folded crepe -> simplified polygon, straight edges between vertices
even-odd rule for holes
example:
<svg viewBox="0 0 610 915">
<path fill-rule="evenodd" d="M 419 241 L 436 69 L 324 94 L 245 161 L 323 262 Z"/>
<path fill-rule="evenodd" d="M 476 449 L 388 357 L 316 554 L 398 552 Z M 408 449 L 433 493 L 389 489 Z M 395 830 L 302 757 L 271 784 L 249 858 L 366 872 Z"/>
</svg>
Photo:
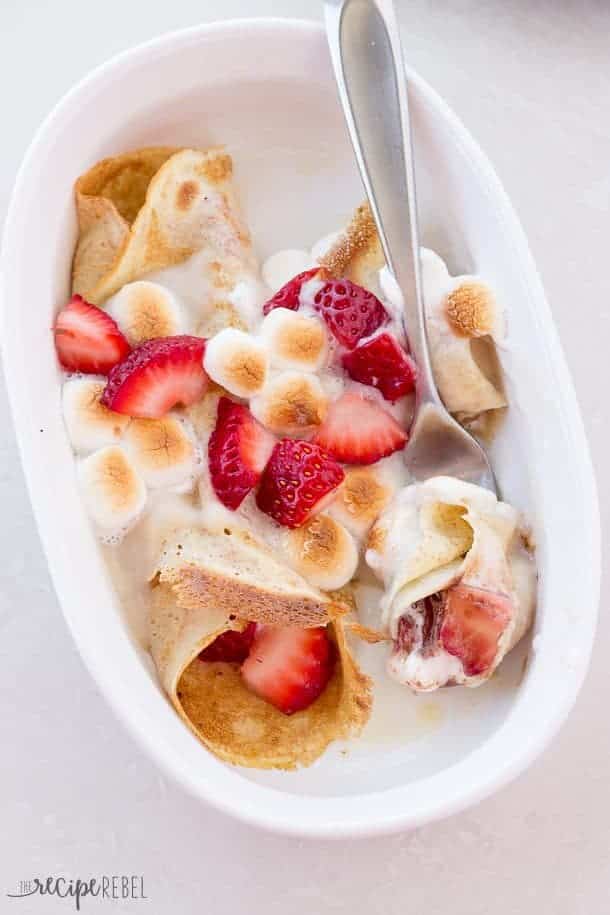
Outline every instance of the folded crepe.
<svg viewBox="0 0 610 915">
<path fill-rule="evenodd" d="M 153 585 L 150 624 L 151 650 L 163 686 L 181 717 L 208 748 L 225 761 L 244 766 L 287 769 L 312 763 L 332 741 L 358 732 L 368 718 L 370 707 L 370 681 L 358 670 L 347 648 L 341 617 L 347 607 L 309 585 L 303 579 L 274 558 L 271 552 L 238 527 L 225 533 L 197 528 L 178 531 L 165 543 Z M 331 679 L 320 696 L 308 708 L 287 716 L 246 688 L 237 664 L 202 661 L 197 655 L 226 630 L 242 630 L 251 622 L 304 627 L 326 625 L 336 646 L 337 659 Z"/>
<path fill-rule="evenodd" d="M 186 305 L 197 305 L 205 317 L 215 318 L 213 326 L 203 329 L 208 333 L 228 324 L 246 324 L 232 296 L 239 283 L 255 283 L 256 267 L 248 231 L 240 215 L 232 182 L 232 159 L 221 147 L 203 150 L 168 147 L 149 147 L 102 160 L 79 178 L 75 187 L 79 232 L 72 270 L 72 291 L 100 306 L 126 284 L 182 264 L 197 255 L 192 272 L 181 279 L 177 274 L 170 285 L 176 294 L 194 298 Z"/>
<path fill-rule="evenodd" d="M 505 407 L 507 402 L 502 389 L 501 372 L 494 344 L 502 337 L 503 327 L 502 313 L 490 289 L 474 276 L 451 277 L 440 257 L 427 249 L 421 249 L 422 282 L 432 365 L 439 391 L 447 408 L 461 419 L 469 421 L 483 413 Z M 332 275 L 347 278 L 384 298 L 380 280 L 380 271 L 387 269 L 380 241 L 369 205 L 365 203 L 358 208 L 344 232 L 339 235 L 320 262 Z"/>
<path fill-rule="evenodd" d="M 445 685 L 463 684 L 476 687 L 490 677 L 500 662 L 526 632 L 533 618 L 536 586 L 535 568 L 516 510 L 485 489 L 450 477 L 438 477 L 406 487 L 373 527 L 365 560 L 386 586 L 379 621 L 380 631 L 394 642 L 388 668 L 390 675 L 417 691 L 429 691 Z"/>
</svg>

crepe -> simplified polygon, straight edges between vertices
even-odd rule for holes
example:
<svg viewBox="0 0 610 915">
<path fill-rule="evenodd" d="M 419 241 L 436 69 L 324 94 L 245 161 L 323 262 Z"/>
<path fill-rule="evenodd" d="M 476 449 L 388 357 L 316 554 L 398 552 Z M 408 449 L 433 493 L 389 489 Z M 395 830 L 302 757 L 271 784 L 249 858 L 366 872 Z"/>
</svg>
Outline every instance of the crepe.
<svg viewBox="0 0 610 915">
<path fill-rule="evenodd" d="M 198 528 L 176 532 L 164 547 L 153 588 L 150 624 L 151 650 L 163 686 L 181 717 L 210 750 L 226 762 L 251 767 L 288 769 L 312 763 L 332 741 L 359 732 L 370 712 L 370 681 L 357 669 L 348 649 L 340 616 L 348 608 L 308 585 L 244 532 L 235 530 L 224 537 Z M 318 698 L 308 708 L 287 716 L 245 688 L 237 664 L 201 661 L 197 655 L 220 634 L 229 629 L 242 629 L 251 621 L 283 625 L 327 625 L 337 650 L 337 661 L 331 680 Z"/>
<path fill-rule="evenodd" d="M 395 642 L 388 668 L 390 674 L 415 690 L 426 691 L 454 683 L 476 686 L 488 679 L 508 652 L 519 642 L 532 621 L 535 602 L 535 569 L 516 510 L 485 489 L 450 477 L 438 477 L 406 487 L 381 517 L 370 533 L 366 561 L 385 585 L 379 622 L 380 631 Z"/>
<path fill-rule="evenodd" d="M 421 249 L 422 282 L 431 360 L 437 386 L 447 409 L 460 419 L 470 421 L 484 413 L 505 407 L 507 402 L 502 389 L 500 366 L 494 343 L 502 336 L 503 326 L 501 310 L 491 292 L 476 276 L 451 277 L 441 259 L 429 249 Z M 365 203 L 358 208 L 348 226 L 319 261 L 332 275 L 349 279 L 387 300 L 379 278 L 387 270 L 381 245 L 369 205 Z M 400 302 L 393 306 L 400 311 Z"/>
<path fill-rule="evenodd" d="M 324 593 L 308 585 L 303 578 L 276 559 L 272 551 L 261 544 L 244 529 L 235 525 L 222 531 L 199 528 L 180 530 L 167 540 L 159 561 L 158 570 L 160 581 L 171 586 L 180 605 L 185 609 L 223 612 L 225 616 L 238 615 L 236 608 L 247 608 L 247 619 L 272 625 L 284 625 L 313 626 L 325 624 L 330 618 L 343 612 L 341 607 L 332 605 Z"/>
<path fill-rule="evenodd" d="M 72 291 L 98 306 L 128 283 L 193 260 L 193 271 L 170 285 L 174 292 L 191 294 L 202 313 L 214 319 L 213 326 L 202 328 L 208 333 L 227 325 L 248 323 L 230 297 L 239 283 L 255 283 L 256 267 L 249 234 L 239 212 L 233 187 L 231 157 L 221 148 L 202 150 L 167 147 L 150 147 L 103 160 L 79 178 L 75 187 L 79 232 L 72 270 Z"/>
</svg>

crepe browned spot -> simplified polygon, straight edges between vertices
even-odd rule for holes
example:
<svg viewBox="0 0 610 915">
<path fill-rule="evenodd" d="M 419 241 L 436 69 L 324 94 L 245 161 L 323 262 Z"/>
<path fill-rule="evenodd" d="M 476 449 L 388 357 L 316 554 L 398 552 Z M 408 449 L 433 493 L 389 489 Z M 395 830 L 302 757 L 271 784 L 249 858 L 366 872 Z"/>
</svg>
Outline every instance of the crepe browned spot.
<svg viewBox="0 0 610 915">
<path fill-rule="evenodd" d="M 199 251 L 205 252 L 207 280 L 216 291 L 216 304 L 230 310 L 226 295 L 240 273 L 254 268 L 250 238 L 239 212 L 232 183 L 232 159 L 223 149 L 215 148 L 205 150 L 151 147 L 102 160 L 77 180 L 75 188 L 79 233 L 73 264 L 72 281 L 73 290 L 95 304 L 102 304 L 123 286 L 148 274 L 183 262 Z"/>
<path fill-rule="evenodd" d="M 357 668 L 349 652 L 339 614 L 346 608 L 312 588 L 274 560 L 256 565 L 249 543 L 244 551 L 232 551 L 225 567 L 218 559 L 201 556 L 199 584 L 215 581 L 215 585 L 194 590 L 180 577 L 163 570 L 163 564 L 152 589 L 150 624 L 151 650 L 163 686 L 181 717 L 212 752 L 232 764 L 261 768 L 292 768 L 313 762 L 333 740 L 357 733 L 367 720 L 371 706 L 370 681 Z M 308 708 L 288 716 L 246 689 L 237 664 L 202 662 L 197 655 L 226 629 L 243 629 L 248 620 L 273 620 L 275 624 L 289 625 L 303 619 L 303 608 L 316 600 L 324 615 L 316 621 L 327 625 L 337 647 L 337 662 L 331 680 L 321 695 Z M 242 576 L 250 597 L 249 601 L 237 580 Z M 181 543 L 194 533 L 184 532 L 178 535 Z M 179 545 L 174 538 L 172 550 Z"/>
</svg>

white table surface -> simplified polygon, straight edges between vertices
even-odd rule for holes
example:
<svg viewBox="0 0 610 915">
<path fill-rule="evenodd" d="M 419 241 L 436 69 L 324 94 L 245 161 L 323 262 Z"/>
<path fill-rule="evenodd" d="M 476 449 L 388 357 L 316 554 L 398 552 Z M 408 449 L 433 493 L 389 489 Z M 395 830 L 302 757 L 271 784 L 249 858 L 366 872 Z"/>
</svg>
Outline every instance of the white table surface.
<svg viewBox="0 0 610 915">
<path fill-rule="evenodd" d="M 199 804 L 160 773 L 115 719 L 84 668 L 67 631 L 50 582 L 23 483 L 5 399 L 1 391 L 0 548 L 0 911 L 27 914 L 74 911 L 69 900 L 4 898 L 19 880 L 39 875 L 143 874 L 148 900 L 108 904 L 107 912 L 197 915 L 367 913 L 434 915 L 606 915 L 610 910 L 610 754 L 607 598 L 603 596 L 597 649 L 585 687 L 567 724 L 546 754 L 514 784 L 470 811 L 411 833 L 381 839 L 334 843 L 292 840 L 258 832 Z M 609 515 L 607 403 L 610 357 L 610 56 L 610 4 L 593 0 L 400 0 L 408 59 L 456 110 L 492 158 L 523 221 L 547 288 L 577 389 L 597 467 L 604 515 Z M 99 5 L 78 0 L 2 0 L 0 7 L 0 87 L 4 125 L 0 150 L 0 213 L 4 210 L 17 166 L 34 129 L 63 92 L 93 66 L 127 46 L 165 31 L 220 17 L 268 14 L 318 16 L 318 0 L 170 0 L 104 0 Z M 84 902 L 83 911 L 105 911 L 104 902 Z"/>
</svg>

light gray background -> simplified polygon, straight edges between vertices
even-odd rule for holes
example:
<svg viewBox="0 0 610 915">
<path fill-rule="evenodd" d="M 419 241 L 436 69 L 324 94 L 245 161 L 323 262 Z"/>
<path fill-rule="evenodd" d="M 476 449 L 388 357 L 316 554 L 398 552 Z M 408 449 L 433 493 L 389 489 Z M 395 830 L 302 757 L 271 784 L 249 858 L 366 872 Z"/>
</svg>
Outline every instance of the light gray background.
<svg viewBox="0 0 610 915">
<path fill-rule="evenodd" d="M 603 596 L 598 644 L 591 671 L 573 714 L 550 750 L 514 784 L 469 812 L 410 834 L 359 842 L 302 842 L 259 833 L 196 803 L 159 773 L 114 718 L 84 668 L 67 633 L 46 569 L 25 491 L 3 391 L 0 395 L 0 553 L 0 913 L 72 912 L 70 902 L 8 899 L 3 895 L 21 879 L 41 874 L 143 873 L 149 901 L 108 904 L 108 911 L 224 915 L 285 913 L 325 915 L 336 912 L 433 915 L 605 915 L 610 909 L 610 757 L 607 599 Z M 610 4 L 600 0 L 495 0 L 398 0 L 405 24 L 404 37 L 408 59 L 451 104 L 490 155 L 522 219 L 544 279 L 576 385 L 596 463 L 604 514 L 609 507 L 607 407 L 610 353 L 610 125 Z M 222 17 L 271 14 L 318 17 L 319 0 L 101 0 L 0 0 L 0 98 L 3 124 L 0 147 L 0 213 L 4 210 L 18 163 L 35 128 L 60 95 L 93 66 L 134 43 L 172 29 Z M 84 903 L 84 911 L 106 911 L 104 903 Z"/>
</svg>

